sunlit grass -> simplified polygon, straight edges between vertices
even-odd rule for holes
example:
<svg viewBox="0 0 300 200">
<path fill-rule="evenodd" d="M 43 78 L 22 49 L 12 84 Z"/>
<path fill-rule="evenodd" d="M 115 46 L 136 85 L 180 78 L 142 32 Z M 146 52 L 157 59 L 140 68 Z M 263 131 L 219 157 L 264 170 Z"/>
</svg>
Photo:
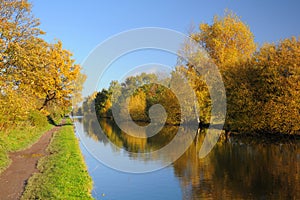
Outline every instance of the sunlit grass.
<svg viewBox="0 0 300 200">
<path fill-rule="evenodd" d="M 28 147 L 37 141 L 45 131 L 50 130 L 53 126 L 49 124 L 47 126 L 41 127 L 34 127 L 28 124 L 24 124 L 21 126 L 17 126 L 19 127 L 12 130 L 0 132 L 0 173 L 4 171 L 7 168 L 11 161 L 9 160 L 8 155 L 9 152 L 19 151 Z"/>
<path fill-rule="evenodd" d="M 29 179 L 28 184 L 24 193 L 22 199 L 92 199 L 90 192 L 92 188 L 92 181 L 88 173 L 75 136 L 72 125 L 65 125 L 58 132 L 54 133 L 51 143 L 48 148 L 50 155 L 39 159 L 38 168 L 40 172 L 35 174 Z"/>
</svg>

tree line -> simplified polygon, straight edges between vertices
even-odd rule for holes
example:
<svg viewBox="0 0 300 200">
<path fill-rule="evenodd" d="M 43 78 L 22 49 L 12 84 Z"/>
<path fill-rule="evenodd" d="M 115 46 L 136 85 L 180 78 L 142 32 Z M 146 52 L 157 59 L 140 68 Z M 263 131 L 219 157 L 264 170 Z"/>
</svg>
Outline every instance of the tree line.
<svg viewBox="0 0 300 200">
<path fill-rule="evenodd" d="M 203 23 L 199 25 L 199 30 L 191 33 L 189 37 L 198 43 L 209 55 L 212 62 L 218 66 L 225 86 L 227 103 L 227 111 L 224 129 L 228 131 L 253 134 L 258 133 L 269 133 L 300 134 L 300 45 L 299 38 L 294 37 L 283 39 L 276 43 L 265 43 L 259 47 L 254 40 L 254 36 L 249 27 L 236 14 L 227 11 L 223 17 L 215 16 L 212 24 Z M 162 104 L 167 112 L 167 124 L 177 124 L 185 120 L 192 120 L 181 116 L 179 103 L 170 88 L 153 83 L 159 78 L 152 74 L 141 74 L 133 77 L 128 77 L 122 84 L 112 80 L 109 88 L 105 89 L 86 98 L 82 108 L 85 112 L 95 108 L 98 117 L 112 117 L 111 109 L 115 102 L 120 102 L 119 97 L 124 98 L 122 94 L 129 90 L 141 81 L 147 83 L 134 91 L 131 96 L 125 96 L 124 101 L 128 101 L 130 115 L 133 120 L 149 122 L 149 108 L 156 103 Z M 199 113 L 199 119 L 202 124 L 208 124 L 212 105 L 207 84 L 203 81 L 209 72 L 206 57 L 202 52 L 191 52 L 192 47 L 190 43 L 186 43 L 179 51 L 178 65 L 167 79 L 171 83 L 176 74 L 183 75 L 189 82 L 196 94 Z M 198 68 L 200 63 L 202 67 Z"/>
<path fill-rule="evenodd" d="M 1 0 L 0 3 L 0 130 L 6 130 L 25 122 L 36 123 L 41 118 L 48 116 L 54 117 L 59 116 L 70 111 L 71 105 L 71 100 L 80 101 L 80 93 L 85 77 L 81 72 L 81 66 L 75 63 L 71 52 L 63 48 L 62 42 L 48 43 L 41 36 L 47 34 L 39 28 L 40 24 L 39 19 L 34 17 L 31 10 L 32 6 L 27 0 Z"/>
</svg>

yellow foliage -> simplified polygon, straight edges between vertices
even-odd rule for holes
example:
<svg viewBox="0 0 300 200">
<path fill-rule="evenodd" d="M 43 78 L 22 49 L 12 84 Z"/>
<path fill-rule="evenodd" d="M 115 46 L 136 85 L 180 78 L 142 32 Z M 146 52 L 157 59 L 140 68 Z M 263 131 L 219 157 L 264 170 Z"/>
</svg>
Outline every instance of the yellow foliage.
<svg viewBox="0 0 300 200">
<path fill-rule="evenodd" d="M 129 104 L 129 113 L 130 113 L 133 120 L 145 120 L 147 117 L 145 113 L 146 113 L 146 95 L 141 89 L 138 93 L 130 97 Z"/>
<path fill-rule="evenodd" d="M 39 29 L 39 20 L 33 17 L 31 13 L 31 4 L 26 0 L 13 0 L 11 1 L 0 1 L 0 72 L 0 99 L 2 108 L 0 111 L 0 115 L 13 115 L 8 119 L 14 122 L 20 120 L 24 120 L 29 110 L 36 109 L 43 110 L 42 112 L 46 114 L 51 113 L 52 107 L 60 107 L 60 110 L 67 110 L 71 105 L 71 98 L 75 96 L 75 102 L 80 101 L 80 91 L 85 78 L 81 73 L 81 66 L 74 63 L 71 52 L 64 49 L 61 41 L 54 44 L 50 44 L 38 37 L 45 33 Z"/>
<path fill-rule="evenodd" d="M 215 16 L 212 26 L 205 23 L 199 25 L 200 32 L 192 35 L 192 38 L 199 42 L 208 52 L 211 57 L 218 66 L 222 68 L 230 67 L 234 67 L 236 63 L 244 61 L 248 59 L 252 56 L 256 49 L 256 45 L 254 41 L 254 37 L 250 29 L 246 24 L 241 21 L 239 17 L 231 12 L 227 12 L 225 16 L 221 18 L 217 16 Z"/>
</svg>

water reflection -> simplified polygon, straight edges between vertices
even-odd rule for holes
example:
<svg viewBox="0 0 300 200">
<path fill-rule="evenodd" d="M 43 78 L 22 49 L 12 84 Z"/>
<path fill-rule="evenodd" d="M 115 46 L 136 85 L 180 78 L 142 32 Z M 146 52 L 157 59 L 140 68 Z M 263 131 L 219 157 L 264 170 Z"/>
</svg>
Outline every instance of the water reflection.
<svg viewBox="0 0 300 200">
<path fill-rule="evenodd" d="M 220 141 L 209 154 L 205 159 L 199 159 L 199 153 L 206 131 L 202 130 L 197 136 L 185 153 L 176 161 L 172 165 L 174 170 L 174 174 L 180 181 L 181 189 L 184 199 L 252 199 L 262 198 L 263 199 L 300 199 L 300 178 L 299 174 L 300 164 L 300 142 L 281 144 L 265 144 L 258 142 L 243 140 Z M 110 120 L 100 120 L 100 124 L 105 133 L 106 138 L 93 129 L 92 123 L 99 123 L 97 122 L 83 122 L 85 131 L 88 136 L 99 142 L 106 144 L 110 141 L 115 145 L 128 151 L 131 158 L 138 159 L 142 159 L 135 153 L 155 151 L 169 143 L 177 132 L 179 127 L 173 126 L 165 126 L 160 133 L 152 137 L 146 139 L 133 137 L 123 132 Z M 171 148 L 168 153 L 168 157 L 165 155 L 158 155 L 149 159 L 162 161 L 169 160 L 172 155 L 172 151 L 175 152 L 180 148 Z M 180 136 L 180 141 L 176 141 L 180 147 L 180 142 L 188 141 L 192 137 L 194 133 L 189 133 L 189 129 L 185 128 L 185 135 Z M 138 134 L 147 135 L 147 132 Z"/>
<path fill-rule="evenodd" d="M 255 199 L 259 198 L 268 199 L 300 199 L 300 181 L 299 177 L 300 157 L 299 144 L 284 144 L 280 145 L 270 144 L 247 144 L 246 141 L 233 141 L 228 143 L 220 142 L 206 158 L 201 160 L 196 157 L 199 150 L 196 145 L 192 145 L 184 155 L 174 163 L 175 175 L 180 178 L 183 193 L 186 199 L 199 199 L 203 198 L 208 199 L 223 199 L 226 197 L 232 199 Z M 199 140 L 203 139 L 201 134 Z"/>
<path fill-rule="evenodd" d="M 134 135 L 139 135 L 143 138 L 131 136 L 120 130 L 118 126 L 110 119 L 100 119 L 100 125 L 103 132 L 94 128 L 97 121 L 89 120 L 85 121 L 83 118 L 84 130 L 88 137 L 92 138 L 96 141 L 106 144 L 109 142 L 114 145 L 116 151 L 126 150 L 127 155 L 144 161 L 159 161 L 163 167 L 164 163 L 172 163 L 172 161 L 177 159 L 187 148 L 193 140 L 196 134 L 195 132 L 190 131 L 189 127 L 169 126 L 164 126 L 160 132 L 151 137 L 145 137 L 150 134 L 148 134 L 148 128 L 144 132 L 134 133 Z M 128 125 L 125 123 L 121 125 L 125 127 Z M 164 148 L 162 151 L 162 146 Z"/>
</svg>

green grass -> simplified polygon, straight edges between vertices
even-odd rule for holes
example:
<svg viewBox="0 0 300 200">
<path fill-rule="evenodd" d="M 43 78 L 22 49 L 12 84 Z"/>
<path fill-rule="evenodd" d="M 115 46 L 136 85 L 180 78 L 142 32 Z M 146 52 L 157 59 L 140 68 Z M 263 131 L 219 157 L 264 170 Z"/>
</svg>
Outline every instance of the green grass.
<svg viewBox="0 0 300 200">
<path fill-rule="evenodd" d="M 0 173 L 4 171 L 9 165 L 11 161 L 8 157 L 8 153 L 11 152 L 18 151 L 27 148 L 36 142 L 41 136 L 45 131 L 50 130 L 53 126 L 49 124 L 45 126 L 41 127 L 35 127 L 25 123 L 17 128 L 4 132 L 0 132 Z"/>
<path fill-rule="evenodd" d="M 40 159 L 38 165 L 39 173 L 35 173 L 29 180 L 24 193 L 21 199 L 92 199 L 91 195 L 92 181 L 89 175 L 79 148 L 79 145 L 73 129 L 72 125 L 64 125 L 59 131 L 55 133 L 47 150 L 51 154 Z M 69 124 L 70 120 L 66 123 Z"/>
</svg>

